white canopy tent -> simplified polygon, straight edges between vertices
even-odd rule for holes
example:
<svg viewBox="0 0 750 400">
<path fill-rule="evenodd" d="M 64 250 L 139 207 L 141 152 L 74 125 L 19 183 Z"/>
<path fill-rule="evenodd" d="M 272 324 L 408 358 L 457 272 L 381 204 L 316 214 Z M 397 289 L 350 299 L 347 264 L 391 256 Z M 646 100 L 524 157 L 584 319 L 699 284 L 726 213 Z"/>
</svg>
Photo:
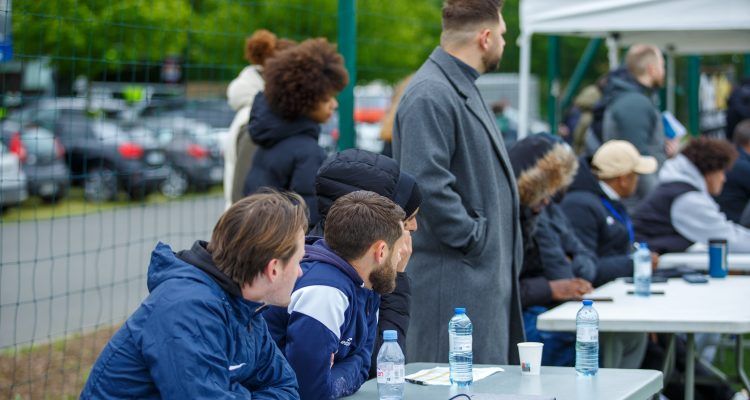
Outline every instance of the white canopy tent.
<svg viewBox="0 0 750 400">
<path fill-rule="evenodd" d="M 656 45 L 663 49 L 668 58 L 667 63 L 668 85 L 674 86 L 674 64 L 672 60 L 673 55 L 743 53 L 750 52 L 750 0 L 521 0 L 520 9 L 521 33 L 517 41 L 521 49 L 519 105 L 520 118 L 518 131 L 520 137 L 527 133 L 529 104 L 528 85 L 530 73 L 531 37 L 535 34 L 592 37 L 605 37 L 610 50 L 609 57 L 612 67 L 617 65 L 617 49 L 622 46 L 628 46 L 635 43 L 647 43 Z"/>
</svg>

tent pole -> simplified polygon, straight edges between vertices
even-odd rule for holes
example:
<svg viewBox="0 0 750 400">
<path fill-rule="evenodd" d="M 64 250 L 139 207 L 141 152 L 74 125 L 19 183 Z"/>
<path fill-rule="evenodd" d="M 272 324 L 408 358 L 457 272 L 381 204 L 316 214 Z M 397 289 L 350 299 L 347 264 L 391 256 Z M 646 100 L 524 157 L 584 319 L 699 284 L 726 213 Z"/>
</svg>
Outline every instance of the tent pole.
<svg viewBox="0 0 750 400">
<path fill-rule="evenodd" d="M 584 75 L 595 58 L 598 50 L 602 42 L 602 38 L 592 38 L 589 42 L 581 58 L 577 64 L 568 84 L 563 92 L 560 108 L 562 110 L 566 110 L 569 106 L 578 90 Z"/>
<path fill-rule="evenodd" d="M 520 48 L 520 61 L 519 65 L 520 69 L 519 96 L 519 111 L 518 134 L 518 140 L 522 139 L 527 136 L 529 121 L 529 94 L 530 72 L 531 42 L 531 34 L 522 31 L 518 39 L 518 44 Z"/>
<path fill-rule="evenodd" d="M 619 66 L 619 51 L 618 34 L 613 34 L 608 36 L 606 40 L 606 44 L 608 49 L 608 58 L 610 70 L 616 70 Z"/>
<path fill-rule="evenodd" d="M 667 94 L 666 99 L 666 108 L 670 113 L 675 114 L 675 91 L 676 87 L 675 72 L 675 60 L 673 51 L 669 50 L 666 53 L 666 90 Z"/>
<path fill-rule="evenodd" d="M 548 83 L 548 96 L 547 109 L 548 121 L 550 128 L 550 134 L 557 135 L 558 100 L 560 93 L 560 70 L 559 66 L 560 56 L 560 37 L 551 35 L 548 39 L 548 69 L 547 73 Z"/>
</svg>

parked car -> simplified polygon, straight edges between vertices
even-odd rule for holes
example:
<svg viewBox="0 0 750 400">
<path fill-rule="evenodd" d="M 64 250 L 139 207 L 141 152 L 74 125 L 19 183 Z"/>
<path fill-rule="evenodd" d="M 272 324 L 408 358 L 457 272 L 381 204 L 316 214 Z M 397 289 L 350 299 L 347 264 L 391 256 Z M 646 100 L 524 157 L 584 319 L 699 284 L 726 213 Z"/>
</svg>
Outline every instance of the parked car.
<svg viewBox="0 0 750 400">
<path fill-rule="evenodd" d="M 0 123 L 0 139 L 7 147 L 13 153 L 19 158 L 23 171 L 27 178 L 29 194 L 38 196 L 47 202 L 56 202 L 66 196 L 70 183 L 70 172 L 66 164 L 64 147 L 51 131 L 34 124 L 27 124 L 23 125 L 17 121 L 5 120 Z"/>
<path fill-rule="evenodd" d="M 26 177 L 20 166 L 20 161 L 16 155 L 11 152 L 4 144 L 0 143 L 0 213 L 11 206 L 19 204 L 28 197 Z"/>
<path fill-rule="evenodd" d="M 116 120 L 111 118 L 119 115 L 127 108 L 124 102 L 113 99 L 52 98 L 42 99 L 36 103 L 15 113 L 10 118 L 25 123 L 33 123 L 52 131 L 66 149 L 66 161 L 71 173 L 72 182 L 83 186 L 86 199 L 92 201 L 105 201 L 114 199 L 119 189 L 125 190 L 132 198 L 140 198 L 156 190 L 169 175 L 170 170 L 166 165 L 166 156 L 153 138 L 147 139 L 140 135 L 138 141 Z"/>
<path fill-rule="evenodd" d="M 147 103 L 140 104 L 131 109 L 121 113 L 121 118 L 130 122 L 136 122 L 140 119 L 145 118 L 180 117 L 188 118 L 202 122 L 216 129 L 228 129 L 233 120 L 235 113 L 227 103 L 225 99 L 196 99 L 174 98 L 168 98 L 164 99 L 154 99 Z"/>
<path fill-rule="evenodd" d="M 207 124 L 188 118 L 177 116 L 162 117 L 142 119 L 143 125 L 153 132 L 157 141 L 165 151 L 167 159 L 172 170 L 170 177 L 162 186 L 162 193 L 168 196 L 175 197 L 181 195 L 190 185 L 198 190 L 206 190 L 209 186 L 221 183 L 223 179 L 223 159 L 221 141 L 212 127 Z"/>
</svg>

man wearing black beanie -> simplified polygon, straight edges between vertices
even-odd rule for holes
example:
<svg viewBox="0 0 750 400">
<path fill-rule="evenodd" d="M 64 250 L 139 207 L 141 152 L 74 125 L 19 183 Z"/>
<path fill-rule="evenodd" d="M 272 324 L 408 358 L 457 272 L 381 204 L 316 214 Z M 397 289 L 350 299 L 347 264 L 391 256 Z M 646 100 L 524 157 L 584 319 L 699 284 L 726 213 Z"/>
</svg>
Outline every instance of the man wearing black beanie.
<svg viewBox="0 0 750 400">
<path fill-rule="evenodd" d="M 358 149 L 349 149 L 334 154 L 323 163 L 316 176 L 316 194 L 318 202 L 318 210 L 321 218 L 314 228 L 309 232 L 310 236 L 323 236 L 326 217 L 331 206 L 336 199 L 351 192 L 361 190 L 372 191 L 392 200 L 404 210 L 406 217 L 403 228 L 412 233 L 417 230 L 416 216 L 422 199 L 418 184 L 411 175 L 400 170 L 395 160 L 385 156 Z M 396 330 L 398 334 L 398 342 L 402 350 L 406 353 L 405 341 L 409 324 L 411 291 L 410 282 L 405 270 L 411 255 L 411 238 L 408 237 L 408 253 L 402 256 L 401 262 L 397 266 L 396 287 L 392 293 L 381 295 L 378 325 L 378 334 L 372 354 L 372 361 L 370 369 L 370 378 L 375 376 L 377 354 L 383 342 L 383 330 Z"/>
</svg>

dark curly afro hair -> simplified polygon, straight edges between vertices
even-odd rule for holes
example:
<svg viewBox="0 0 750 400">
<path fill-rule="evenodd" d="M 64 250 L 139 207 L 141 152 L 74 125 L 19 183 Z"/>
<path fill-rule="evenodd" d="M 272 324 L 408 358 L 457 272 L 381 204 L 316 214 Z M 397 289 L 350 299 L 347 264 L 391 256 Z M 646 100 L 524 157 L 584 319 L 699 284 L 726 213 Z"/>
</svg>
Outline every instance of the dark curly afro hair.
<svg viewBox="0 0 750 400">
<path fill-rule="evenodd" d="M 336 47 L 323 38 L 306 40 L 298 45 L 278 53 L 266 63 L 264 72 L 265 86 L 265 95 L 273 111 L 286 119 L 295 119 L 308 114 L 314 110 L 318 104 L 337 94 L 348 84 L 349 78 L 342 56 L 336 51 Z"/>
<path fill-rule="evenodd" d="M 720 170 L 727 170 L 731 167 L 738 156 L 738 152 L 732 144 L 725 140 L 716 138 L 701 137 L 691 141 L 681 152 L 681 153 L 692 162 L 703 175 Z"/>
</svg>

